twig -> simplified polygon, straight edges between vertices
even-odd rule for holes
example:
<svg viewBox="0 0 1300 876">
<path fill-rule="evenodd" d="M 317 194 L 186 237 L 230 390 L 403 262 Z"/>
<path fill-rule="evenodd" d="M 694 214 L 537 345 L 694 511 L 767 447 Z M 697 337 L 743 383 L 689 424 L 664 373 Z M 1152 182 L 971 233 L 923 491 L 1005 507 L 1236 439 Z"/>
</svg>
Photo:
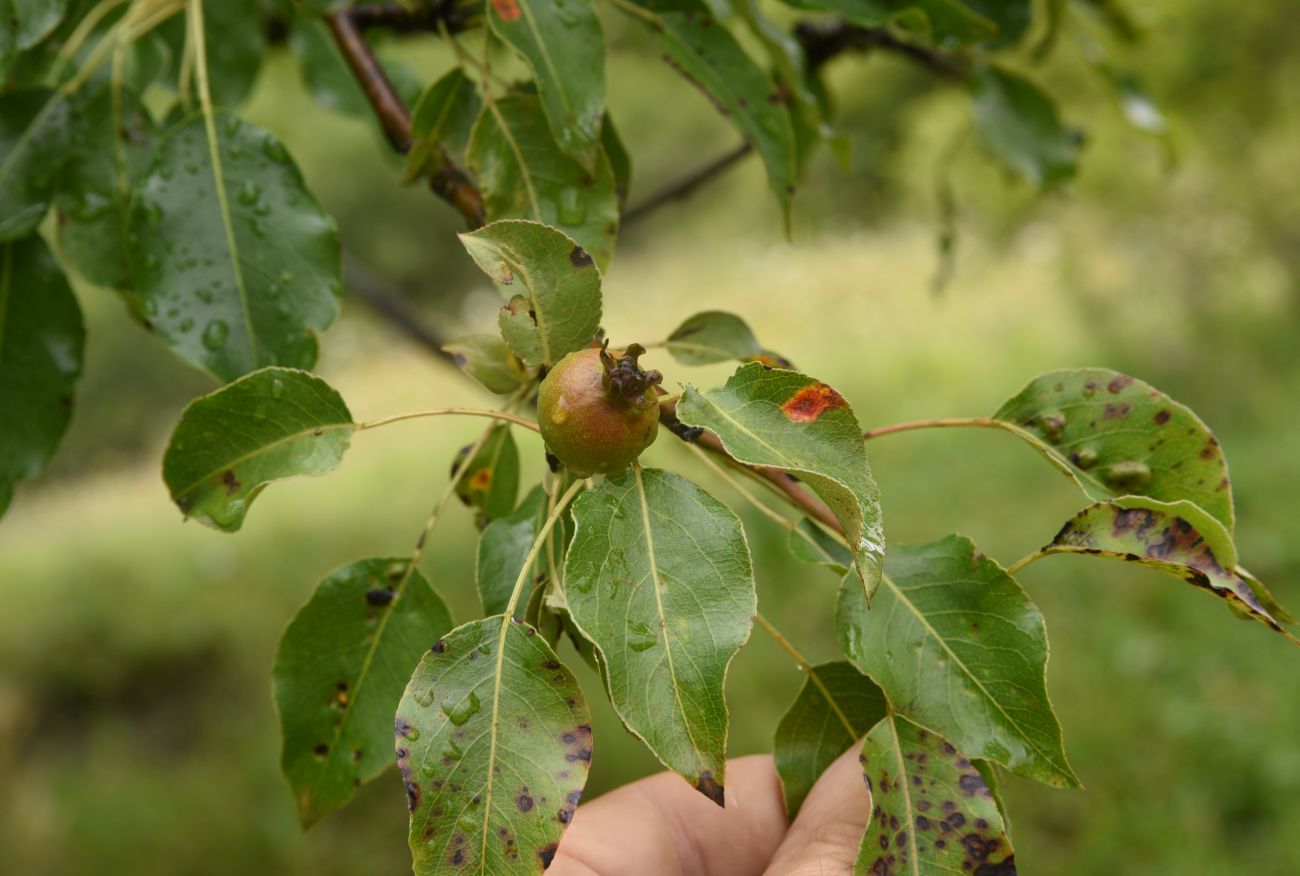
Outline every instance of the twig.
<svg viewBox="0 0 1300 876">
<path fill-rule="evenodd" d="M 866 51 L 880 49 L 901 54 L 945 79 L 965 79 L 968 74 L 964 62 L 934 49 L 901 39 L 888 29 L 881 27 L 869 28 L 850 24 L 842 20 L 810 20 L 796 23 L 794 33 L 804 50 L 807 64 L 810 69 L 816 70 L 833 58 L 847 51 Z"/>
<path fill-rule="evenodd" d="M 412 341 L 437 356 L 445 359 L 449 355 L 442 349 L 446 339 L 425 325 L 420 314 L 393 288 L 367 268 L 345 254 L 344 259 L 345 285 L 351 293 Z"/>
<path fill-rule="evenodd" d="M 686 176 L 653 195 L 637 206 L 625 210 L 621 218 L 621 225 L 625 227 L 643 218 L 651 212 L 669 203 L 686 198 L 692 194 L 699 188 L 727 170 L 753 151 L 752 143 L 746 142 L 735 149 Z"/>
<path fill-rule="evenodd" d="M 864 432 L 864 439 L 868 440 L 885 435 L 914 430 L 934 428 L 952 428 L 967 427 L 990 428 L 1006 428 L 1005 422 L 989 417 L 969 417 L 965 418 L 937 418 L 897 423 L 878 427 Z"/>
</svg>

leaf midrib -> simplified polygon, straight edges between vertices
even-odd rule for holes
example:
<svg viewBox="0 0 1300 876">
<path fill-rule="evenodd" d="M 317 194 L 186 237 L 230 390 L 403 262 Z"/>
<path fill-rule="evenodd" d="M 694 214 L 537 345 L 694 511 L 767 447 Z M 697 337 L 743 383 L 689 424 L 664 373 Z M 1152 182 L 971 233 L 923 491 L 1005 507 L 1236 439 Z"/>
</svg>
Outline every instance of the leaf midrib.
<svg viewBox="0 0 1300 876">
<path fill-rule="evenodd" d="M 895 715 L 891 713 L 884 720 L 888 722 L 891 733 L 892 746 L 896 757 L 900 780 L 896 784 L 902 787 L 907 817 L 905 823 L 912 827 L 907 831 L 908 841 L 912 854 L 912 873 L 916 876 L 920 876 L 919 863 L 919 854 L 917 846 L 917 831 L 914 825 L 915 819 L 910 789 L 909 776 L 905 759 L 902 752 Z"/>
<path fill-rule="evenodd" d="M 313 426 L 280 438 L 223 464 L 198 479 L 176 494 L 177 499 L 189 494 L 223 471 L 231 469 L 266 452 L 310 435 L 317 438 L 316 429 L 321 430 L 321 434 L 345 429 L 354 431 L 356 424 L 352 422 Z"/>
</svg>

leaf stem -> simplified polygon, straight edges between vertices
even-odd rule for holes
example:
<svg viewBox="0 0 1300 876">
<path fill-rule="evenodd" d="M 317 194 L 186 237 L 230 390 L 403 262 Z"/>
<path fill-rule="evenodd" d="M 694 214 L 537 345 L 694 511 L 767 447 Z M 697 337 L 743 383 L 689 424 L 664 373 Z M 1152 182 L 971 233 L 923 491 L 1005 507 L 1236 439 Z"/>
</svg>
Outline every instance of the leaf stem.
<svg viewBox="0 0 1300 876">
<path fill-rule="evenodd" d="M 1023 557 L 1010 565 L 1006 569 L 1007 574 L 1013 576 L 1023 568 L 1040 559 L 1048 555 L 1051 552 L 1044 549 L 1038 549 Z"/>
<path fill-rule="evenodd" d="M 418 418 L 449 415 L 459 415 L 483 417 L 510 422 L 538 432 L 539 428 L 536 422 L 523 417 L 502 411 L 456 407 L 449 407 L 424 411 L 411 412 L 382 418 L 357 424 L 354 431 L 361 431 L 375 428 L 397 422 Z"/>
<path fill-rule="evenodd" d="M 971 427 L 992 428 L 1006 428 L 1003 422 L 990 417 L 969 417 L 967 418 L 935 418 L 903 422 L 882 426 L 864 432 L 864 439 L 868 440 L 885 435 L 908 431 L 933 428 Z"/>
<path fill-rule="evenodd" d="M 543 526 L 534 540 L 515 583 L 504 613 L 500 646 L 504 643 L 505 631 L 517 607 L 524 583 L 530 577 L 532 568 L 555 524 L 570 502 L 583 487 L 586 482 L 585 478 L 574 481 L 551 509 Z"/>
<path fill-rule="evenodd" d="M 810 662 L 762 613 L 756 613 L 754 620 L 795 662 L 821 694 L 829 706 L 852 737 L 856 739 L 859 733 L 818 675 Z"/>
</svg>

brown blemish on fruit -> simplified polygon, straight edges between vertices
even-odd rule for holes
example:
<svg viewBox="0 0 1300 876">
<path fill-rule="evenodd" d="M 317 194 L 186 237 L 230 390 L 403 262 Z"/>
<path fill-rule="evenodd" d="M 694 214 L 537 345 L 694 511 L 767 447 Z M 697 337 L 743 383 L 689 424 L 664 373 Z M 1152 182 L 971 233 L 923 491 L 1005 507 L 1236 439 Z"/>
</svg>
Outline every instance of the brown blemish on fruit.
<svg viewBox="0 0 1300 876">
<path fill-rule="evenodd" d="M 226 469 L 221 476 L 221 484 L 225 487 L 227 494 L 232 496 L 237 494 L 242 487 L 242 483 L 237 479 L 232 469 Z"/>
<path fill-rule="evenodd" d="M 700 773 L 695 785 L 697 790 L 721 807 L 725 806 L 724 799 L 724 787 L 716 781 L 711 771 L 705 770 Z"/>
<path fill-rule="evenodd" d="M 521 10 L 516 0 L 492 0 L 492 5 L 498 16 L 505 22 L 513 22 L 517 20 L 521 17 Z"/>
<path fill-rule="evenodd" d="M 847 405 L 844 398 L 829 385 L 822 383 L 815 383 L 801 389 L 780 406 L 786 417 L 793 422 L 813 422 L 823 415 L 826 411 Z"/>
</svg>

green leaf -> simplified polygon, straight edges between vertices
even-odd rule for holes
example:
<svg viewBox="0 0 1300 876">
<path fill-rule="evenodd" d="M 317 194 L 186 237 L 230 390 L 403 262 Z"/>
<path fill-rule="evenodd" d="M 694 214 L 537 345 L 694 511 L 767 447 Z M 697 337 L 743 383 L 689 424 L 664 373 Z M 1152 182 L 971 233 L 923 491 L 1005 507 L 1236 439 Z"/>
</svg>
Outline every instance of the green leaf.
<svg viewBox="0 0 1300 876">
<path fill-rule="evenodd" d="M 605 98 L 604 39 L 600 22 L 589 0 L 492 0 L 488 5 L 487 19 L 493 32 L 517 52 L 531 69 L 550 129 L 560 150 L 586 168 L 593 169 L 596 163 Z"/>
<path fill-rule="evenodd" d="M 457 66 L 437 80 L 422 93 L 412 112 L 412 143 L 406 159 L 406 178 L 410 180 L 429 173 L 426 164 L 442 148 L 458 159 L 462 159 L 473 126 L 481 110 L 481 102 L 475 85 Z"/>
<path fill-rule="evenodd" d="M 637 15 L 659 31 L 666 61 L 704 93 L 754 147 L 764 163 L 771 188 L 776 195 L 788 227 L 791 199 L 794 192 L 796 175 L 796 150 L 794 132 L 788 107 L 789 98 L 762 68 L 752 60 L 726 28 L 718 23 L 699 0 L 640 0 L 636 5 Z"/>
<path fill-rule="evenodd" d="M 351 115 L 361 116 L 372 112 L 364 94 L 337 48 L 326 25 L 320 21 L 302 17 L 296 21 L 289 39 L 289 47 L 294 56 L 304 84 L 316 102 L 327 109 Z"/>
<path fill-rule="evenodd" d="M 1167 503 L 1143 497 L 1129 496 L 1088 506 L 1066 523 L 1043 553 L 1073 552 L 1136 563 L 1168 573 L 1223 599 L 1279 632 L 1284 632 L 1279 622 L 1260 600 L 1251 584 L 1236 572 L 1236 553 L 1230 538 L 1220 523 L 1190 501 Z"/>
<path fill-rule="evenodd" d="M 763 354 L 763 349 L 744 320 L 733 314 L 721 311 L 705 311 L 689 317 L 669 335 L 666 346 L 670 354 L 682 365 L 704 365 L 731 360 L 746 361 Z"/>
<path fill-rule="evenodd" d="M 127 254 L 130 241 L 130 194 L 151 160 L 158 132 L 148 110 L 134 93 L 124 90 L 116 98 L 107 84 L 75 104 L 79 127 L 85 135 L 60 172 L 56 200 L 58 245 L 61 252 L 83 278 L 95 284 L 123 291 L 133 286 Z"/>
<path fill-rule="evenodd" d="M 9 506 L 15 482 L 36 476 L 45 469 L 67 427 L 71 415 L 73 390 L 83 368 L 84 328 L 78 303 L 62 272 L 40 237 L 34 235 L 20 240 L 0 243 L 0 515 Z"/>
<path fill-rule="evenodd" d="M 795 699 L 780 720 L 774 736 L 774 757 L 788 816 L 794 818 L 811 788 L 827 767 L 886 715 L 887 705 L 882 691 L 849 663 L 840 661 L 813 667 Z"/>
<path fill-rule="evenodd" d="M 394 712 L 413 669 L 429 646 L 452 628 L 448 610 L 423 576 L 403 558 L 369 558 L 344 566 L 327 576 L 288 626 L 280 642 L 272 672 L 282 735 L 282 771 L 293 789 L 301 822 L 307 827 L 350 800 L 358 784 L 372 779 L 392 765 L 390 744 Z"/>
<path fill-rule="evenodd" d="M 66 97 L 38 88 L 0 95 L 0 241 L 13 240 L 28 235 L 39 225 L 51 204 L 58 172 L 67 154 L 74 120 Z"/>
<path fill-rule="evenodd" d="M 479 449 L 456 485 L 455 492 L 464 504 L 478 510 L 477 521 L 480 529 L 494 519 L 510 514 L 515 505 L 519 480 L 519 454 L 508 423 L 498 423 L 491 427 L 489 436 Z M 458 453 L 452 465 L 453 476 L 473 445 L 469 445 Z"/>
<path fill-rule="evenodd" d="M 459 337 L 441 347 L 466 374 L 491 392 L 503 395 L 513 393 L 528 382 L 529 376 L 521 361 L 511 352 L 509 347 L 499 335 L 473 334 Z"/>
<path fill-rule="evenodd" d="M 338 312 L 341 286 L 339 247 L 332 219 L 316 204 L 283 146 L 267 132 L 228 114 L 216 115 L 210 142 L 203 118 L 191 118 L 171 130 L 163 140 L 151 168 L 135 193 L 131 223 L 135 242 L 130 255 L 142 308 L 155 331 L 181 357 L 227 382 L 267 364 L 311 368 L 318 354 L 315 332 L 328 327 Z"/>
<path fill-rule="evenodd" d="M 461 242 L 479 266 L 496 282 L 511 286 L 518 279 L 527 294 L 517 294 L 499 313 L 499 326 L 508 345 L 527 366 L 553 365 L 568 353 L 586 347 L 594 337 L 601 315 L 601 277 L 588 252 L 559 230 L 539 223 L 504 219 L 460 236 Z"/>
<path fill-rule="evenodd" d="M 961 4 L 992 21 L 997 27 L 997 34 L 987 42 L 986 48 L 991 51 L 1008 48 L 1022 41 L 1032 25 L 1034 8 L 1033 0 L 961 0 Z"/>
<path fill-rule="evenodd" d="M 1173 503 L 1186 498 L 1212 514 L 1231 534 L 1234 524 L 1232 495 L 1224 453 L 1207 426 L 1190 410 L 1148 384 L 1115 371 L 1094 368 L 1051 372 L 1035 378 L 993 415 L 995 419 L 1018 427 L 1037 440 L 1038 450 L 1077 473 L 1077 478 L 1103 495 L 1138 494 Z"/>
<path fill-rule="evenodd" d="M 1043 617 L 1013 578 L 989 558 L 978 554 L 969 539 L 953 535 L 925 546 L 891 546 L 882 586 L 868 609 L 860 588 L 846 584 L 841 590 L 836 625 L 845 654 L 883 689 L 898 713 L 940 733 L 971 756 L 993 760 L 1019 774 L 1057 787 L 1074 787 L 1079 784 L 1065 757 L 1060 727 L 1048 699 L 1045 682 L 1047 643 Z"/>
<path fill-rule="evenodd" d="M 571 819 L 585 785 L 592 755 L 590 716 L 576 680 L 535 629 L 498 615 L 462 625 L 440 640 L 420 662 L 399 705 L 395 724 L 397 762 L 405 783 L 411 813 L 409 838 L 416 876 L 451 873 L 534 876 L 552 862 L 563 830 Z"/>
<path fill-rule="evenodd" d="M 1018 75 L 989 65 L 972 76 L 974 122 L 977 133 L 988 151 L 1009 169 L 1040 190 L 1048 190 L 1073 177 L 1076 171 L 1081 139 L 1079 134 L 1063 126 L 1051 99 L 1034 84 Z"/>
<path fill-rule="evenodd" d="M 872 796 L 872 814 L 860 846 L 853 872 L 859 876 L 884 873 L 973 873 L 982 876 L 1014 876 L 1016 869 L 1012 846 L 996 802 L 976 766 L 949 742 L 904 718 L 891 714 L 874 727 L 862 743 L 862 764 Z"/>
<path fill-rule="evenodd" d="M 208 0 L 204 3 L 203 27 L 206 50 L 209 86 L 213 102 L 219 107 L 234 108 L 248 96 L 257 80 L 267 50 L 263 19 L 257 0 L 222 0 L 219 4 Z M 182 57 L 186 37 L 185 16 L 178 16 L 160 28 L 172 44 L 175 58 Z"/>
<path fill-rule="evenodd" d="M 832 387 L 799 373 L 753 363 L 740 367 L 725 385 L 702 393 L 687 386 L 676 412 L 683 424 L 707 428 L 719 437 L 730 455 L 744 463 L 778 468 L 796 473 L 830 508 L 843 528 L 849 543 L 858 546 L 853 564 L 868 596 L 879 583 L 884 550 L 879 493 L 866 458 L 860 427 L 847 402 Z"/>
<path fill-rule="evenodd" d="M 9 9 L 0 9 L 7 15 L 0 30 L 12 27 L 13 45 L 20 51 L 31 49 L 52 33 L 64 19 L 68 0 L 8 0 Z"/>
<path fill-rule="evenodd" d="M 355 424 L 342 398 L 325 381 L 306 372 L 283 368 L 267 368 L 247 376 L 190 403 L 172 435 L 163 460 L 163 476 L 172 497 L 183 513 L 215 528 L 230 532 L 239 529 L 249 506 L 268 482 L 298 475 L 322 475 L 335 468 L 348 447 Z"/>
<path fill-rule="evenodd" d="M 485 615 L 504 613 L 520 571 L 546 519 L 547 495 L 540 483 L 532 489 L 513 512 L 492 521 L 481 534 L 477 549 L 476 580 Z M 533 585 L 533 575 L 525 581 L 521 596 L 519 613 L 523 612 L 529 601 Z"/>
<path fill-rule="evenodd" d="M 607 158 L 598 155 L 593 175 L 559 149 L 551 135 L 537 95 L 512 92 L 483 110 L 474 126 L 467 149 L 467 163 L 481 190 L 488 219 L 530 219 L 561 229 L 590 253 L 602 270 L 609 266 L 617 236 L 619 215 L 614 173 Z"/>
<path fill-rule="evenodd" d="M 723 803 L 728 714 L 723 690 L 728 664 L 749 635 L 757 603 L 749 551 L 739 519 L 725 505 L 680 476 L 660 470 L 633 468 L 632 473 L 609 479 L 580 496 L 572 506 L 576 529 L 565 564 L 565 595 L 573 622 L 598 650 L 612 704 L 629 730 L 643 740 L 662 762 L 719 805 Z"/>
<path fill-rule="evenodd" d="M 601 143 L 610 164 L 614 176 L 617 202 L 621 209 L 626 202 L 630 188 L 632 168 L 631 159 L 610 115 L 606 114 L 602 127 Z"/>
<path fill-rule="evenodd" d="M 886 27 L 892 24 L 917 32 L 942 48 L 956 48 L 985 40 L 997 33 L 997 25 L 958 0 L 783 0 L 788 6 L 809 11 L 836 14 L 852 24 L 868 28 Z"/>
<path fill-rule="evenodd" d="M 816 565 L 824 565 L 841 574 L 848 572 L 853 566 L 853 555 L 849 550 L 833 538 L 824 529 L 804 517 L 789 534 L 789 545 L 793 555 L 804 562 Z"/>
</svg>

